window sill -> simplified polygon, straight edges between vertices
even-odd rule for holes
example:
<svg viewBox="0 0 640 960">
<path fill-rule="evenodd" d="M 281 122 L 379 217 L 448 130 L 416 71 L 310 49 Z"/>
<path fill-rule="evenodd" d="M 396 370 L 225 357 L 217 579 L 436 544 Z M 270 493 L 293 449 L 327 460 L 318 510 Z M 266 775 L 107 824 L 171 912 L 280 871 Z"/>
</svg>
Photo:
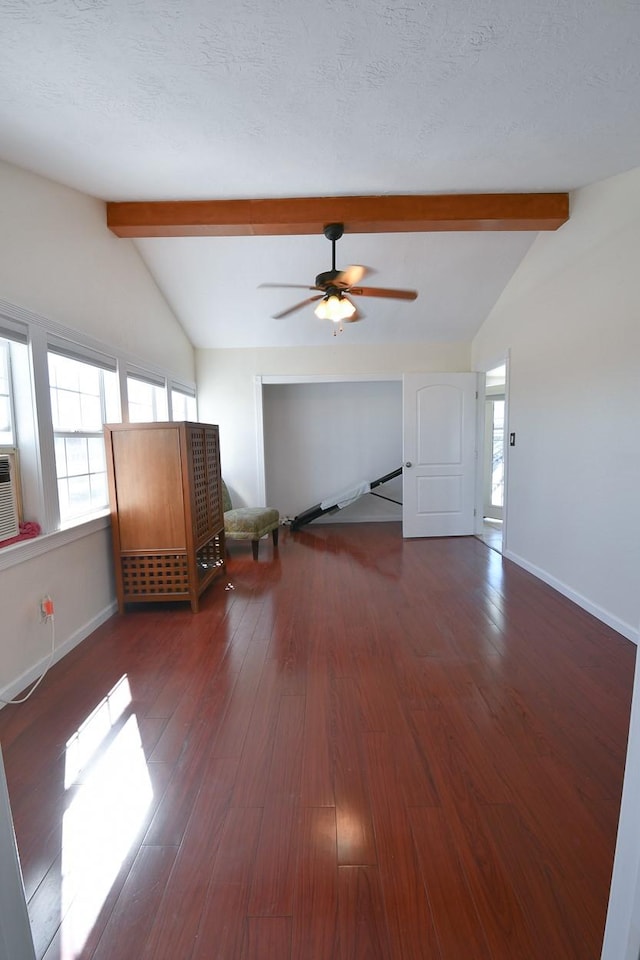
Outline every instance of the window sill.
<svg viewBox="0 0 640 960">
<path fill-rule="evenodd" d="M 52 533 L 46 534 L 21 542 L 0 549 L 0 571 L 13 567 L 65 545 L 82 539 L 108 527 L 110 522 L 109 512 L 106 511 L 98 516 L 66 527 Z"/>
</svg>

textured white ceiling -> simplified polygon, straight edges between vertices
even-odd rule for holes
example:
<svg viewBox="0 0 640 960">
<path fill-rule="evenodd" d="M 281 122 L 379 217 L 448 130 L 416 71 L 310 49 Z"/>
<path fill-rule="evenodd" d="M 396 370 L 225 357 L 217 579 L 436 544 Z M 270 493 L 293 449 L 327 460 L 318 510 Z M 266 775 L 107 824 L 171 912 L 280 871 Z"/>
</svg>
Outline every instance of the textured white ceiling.
<svg viewBox="0 0 640 960">
<path fill-rule="evenodd" d="M 567 190 L 640 165 L 640 4 L 633 0 L 345 0 L 190 0 L 5 0 L 0 6 L 0 157 L 107 200 L 496 191 Z M 265 279 L 310 282 L 329 259 L 329 244 L 322 238 L 142 241 L 139 248 L 196 344 L 318 342 L 309 311 L 274 326 L 268 315 L 292 301 L 255 287 Z M 345 330 L 344 337 L 454 339 L 474 333 L 523 253 L 530 236 L 437 235 L 354 239 L 339 246 L 339 263 L 368 262 L 379 268 L 378 284 L 416 287 L 421 293 L 417 303 L 366 307 L 368 320 Z"/>
</svg>

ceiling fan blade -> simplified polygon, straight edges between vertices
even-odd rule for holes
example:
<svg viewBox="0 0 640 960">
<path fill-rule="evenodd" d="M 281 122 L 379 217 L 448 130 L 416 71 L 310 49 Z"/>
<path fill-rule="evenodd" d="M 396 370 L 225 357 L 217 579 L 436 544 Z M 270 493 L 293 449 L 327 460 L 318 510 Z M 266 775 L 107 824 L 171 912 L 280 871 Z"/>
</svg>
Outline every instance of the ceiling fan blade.
<svg viewBox="0 0 640 960">
<path fill-rule="evenodd" d="M 349 290 L 350 295 L 388 298 L 407 300 L 415 300 L 418 295 L 417 291 L 371 287 L 351 287 Z"/>
<path fill-rule="evenodd" d="M 259 285 L 259 288 L 265 288 L 282 289 L 280 288 L 299 289 L 311 290 L 322 289 L 315 286 L 292 284 L 270 283 L 263 283 Z"/>
<path fill-rule="evenodd" d="M 343 272 L 342 270 L 336 279 L 336 285 L 346 288 L 358 283 L 367 275 L 375 272 L 366 266 L 358 265 L 350 265 Z"/>
<path fill-rule="evenodd" d="M 279 319 L 288 315 L 300 309 L 313 302 L 321 299 L 325 295 L 321 293 L 315 296 L 306 299 L 274 315 L 273 314 L 273 319 Z"/>
</svg>

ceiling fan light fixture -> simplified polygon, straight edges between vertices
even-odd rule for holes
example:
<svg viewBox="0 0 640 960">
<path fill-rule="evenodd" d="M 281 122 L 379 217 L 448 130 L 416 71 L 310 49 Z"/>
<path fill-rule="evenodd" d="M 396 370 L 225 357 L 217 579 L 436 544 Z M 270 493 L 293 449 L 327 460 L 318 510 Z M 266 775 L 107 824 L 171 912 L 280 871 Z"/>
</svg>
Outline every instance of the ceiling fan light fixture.
<svg viewBox="0 0 640 960">
<path fill-rule="evenodd" d="M 342 314 L 341 319 L 349 319 L 355 315 L 356 311 L 356 306 L 349 300 L 345 297 L 341 298 L 342 310 Z"/>
<path fill-rule="evenodd" d="M 356 311 L 356 306 L 346 298 L 338 295 L 333 294 L 327 296 L 322 299 L 315 309 L 315 315 L 320 319 L 328 319 L 337 322 L 348 319 L 354 315 Z"/>
</svg>

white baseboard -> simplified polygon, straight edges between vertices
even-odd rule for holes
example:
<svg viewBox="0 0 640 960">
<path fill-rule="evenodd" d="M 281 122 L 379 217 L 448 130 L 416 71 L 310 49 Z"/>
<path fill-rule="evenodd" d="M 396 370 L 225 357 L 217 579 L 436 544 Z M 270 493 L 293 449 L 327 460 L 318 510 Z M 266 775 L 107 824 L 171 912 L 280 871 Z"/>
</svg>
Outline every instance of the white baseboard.
<svg viewBox="0 0 640 960">
<path fill-rule="evenodd" d="M 110 604 L 79 628 L 66 640 L 55 647 L 52 665 L 60 660 L 94 631 L 117 611 L 117 603 L 114 599 Z M 48 654 L 36 664 L 31 667 L 15 680 L 0 690 L 0 708 L 5 705 L 1 701 L 10 701 L 41 676 L 48 663 L 50 654 Z"/>
<path fill-rule="evenodd" d="M 314 524 L 359 523 L 382 522 L 402 522 L 402 514 L 379 513 L 373 514 L 360 513 L 356 516 L 350 516 L 342 510 L 338 510 L 336 513 L 323 515 L 312 522 Z"/>
<path fill-rule="evenodd" d="M 541 568 L 509 550 L 505 550 L 503 555 L 507 559 L 512 561 L 549 585 L 614 630 L 637 645 L 640 645 L 640 631 L 628 624 L 582 595 Z"/>
</svg>

